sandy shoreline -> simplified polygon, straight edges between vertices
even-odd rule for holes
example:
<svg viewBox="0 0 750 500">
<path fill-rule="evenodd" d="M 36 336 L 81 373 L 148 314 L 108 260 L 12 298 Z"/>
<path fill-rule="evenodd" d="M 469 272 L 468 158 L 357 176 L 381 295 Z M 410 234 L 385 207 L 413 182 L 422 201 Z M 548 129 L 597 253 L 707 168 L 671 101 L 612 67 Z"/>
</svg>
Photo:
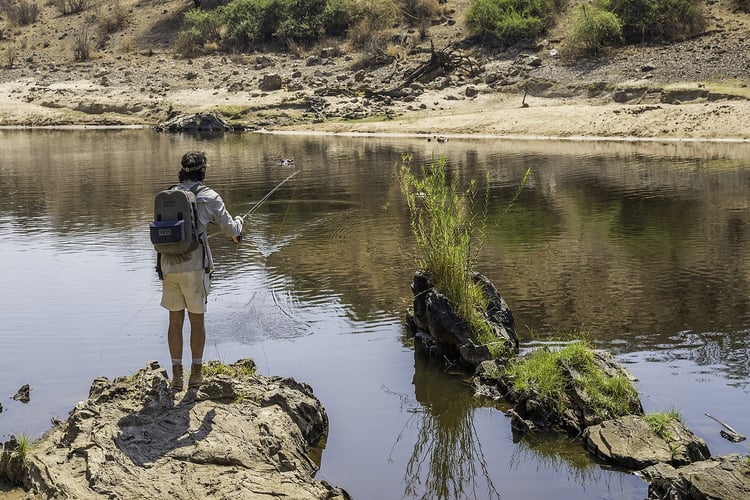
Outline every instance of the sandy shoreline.
<svg viewBox="0 0 750 500">
<path fill-rule="evenodd" d="M 231 98 L 219 92 L 209 101 L 205 91 L 181 91 L 179 95 L 179 106 L 173 110 L 181 113 L 214 112 L 221 114 L 225 108 L 251 102 L 256 111 L 243 117 L 250 130 L 274 133 L 298 133 L 313 134 L 435 136 L 474 138 L 514 138 L 589 141 L 596 140 L 619 141 L 701 141 L 750 142 L 750 100 L 723 100 L 674 104 L 653 103 L 639 104 L 594 103 L 586 99 L 526 98 L 527 107 L 521 107 L 519 95 L 486 93 L 471 99 L 448 100 L 446 92 L 425 92 L 414 105 L 422 104 L 425 109 L 401 109 L 390 119 L 345 120 L 336 118 L 317 122 L 298 120 L 294 123 L 263 126 L 261 118 L 278 111 L 288 92 L 281 90 L 261 96 L 239 93 Z M 84 86 L 67 92 L 65 105 L 58 103 L 37 104 L 16 85 L 0 84 L 0 129 L 34 128 L 134 128 L 155 126 L 163 114 L 161 104 L 122 89 L 115 94 L 108 92 L 96 93 Z M 134 113 L 128 111 L 127 102 L 142 102 L 142 111 Z M 81 111 L 87 99 L 89 108 L 107 110 L 101 113 Z M 169 95 L 159 101 L 175 102 Z"/>
</svg>

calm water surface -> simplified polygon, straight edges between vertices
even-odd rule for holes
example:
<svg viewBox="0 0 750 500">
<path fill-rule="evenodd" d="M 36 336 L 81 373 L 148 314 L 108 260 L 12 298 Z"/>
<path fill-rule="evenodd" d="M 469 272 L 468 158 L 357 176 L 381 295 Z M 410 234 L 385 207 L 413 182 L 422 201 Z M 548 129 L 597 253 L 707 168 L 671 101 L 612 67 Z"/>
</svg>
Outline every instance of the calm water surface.
<svg viewBox="0 0 750 500">
<path fill-rule="evenodd" d="M 159 135 L 146 130 L 4 131 L 0 132 L 0 251 L 6 268 L 0 303 L 0 438 L 23 432 L 36 438 L 87 394 L 93 377 L 129 375 L 155 358 L 167 367 L 166 312 L 159 307 L 160 284 L 153 271 L 154 255 L 146 234 L 155 192 L 174 182 L 181 153 L 194 148 L 207 151 L 210 165 L 206 182 L 222 194 L 231 212 L 240 215 L 296 168 L 301 172 L 252 215 L 239 248 L 220 237 L 211 239 L 218 267 L 209 303 L 206 357 L 229 362 L 251 356 L 263 374 L 291 376 L 311 384 L 328 411 L 331 427 L 318 476 L 346 489 L 357 499 L 438 498 L 645 498 L 647 485 L 636 477 L 603 468 L 590 460 L 578 443 L 555 437 L 513 435 L 502 404 L 474 399 L 463 376 L 433 370 L 416 357 L 401 322 L 411 299 L 409 286 L 414 270 L 414 246 L 394 167 L 403 153 L 413 154 L 418 164 L 444 153 L 451 173 L 462 183 L 489 176 L 491 198 L 487 232 L 477 268 L 495 282 L 512 309 L 525 348 L 585 330 L 596 346 L 613 352 L 634 374 L 647 412 L 675 408 L 715 454 L 748 452 L 747 444 L 733 444 L 720 438 L 718 425 L 703 414 L 707 411 L 749 436 L 750 384 L 750 146 L 738 144 L 650 143 L 588 143 L 451 139 L 447 144 L 400 137 L 374 138 L 242 134 L 215 137 Z M 33 387 L 27 406 L 9 399 L 25 382 Z M 516 205 L 507 206 L 528 167 L 533 171 Z M 280 167 L 281 158 L 294 158 L 293 168 Z"/>
</svg>

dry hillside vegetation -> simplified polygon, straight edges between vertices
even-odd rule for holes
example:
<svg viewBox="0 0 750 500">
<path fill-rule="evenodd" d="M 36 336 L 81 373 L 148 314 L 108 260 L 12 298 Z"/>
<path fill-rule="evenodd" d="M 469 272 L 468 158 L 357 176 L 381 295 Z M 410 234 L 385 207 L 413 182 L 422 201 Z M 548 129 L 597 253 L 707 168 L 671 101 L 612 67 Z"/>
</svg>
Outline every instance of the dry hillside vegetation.
<svg viewBox="0 0 750 500">
<path fill-rule="evenodd" d="M 231 53 L 214 50 L 187 58 L 177 52 L 176 43 L 185 12 L 194 7 L 193 0 L 144 0 L 84 1 L 80 12 L 62 13 L 77 0 L 38 1 L 37 20 L 24 26 L 9 19 L 7 7 L 16 1 L 4 0 L 0 28 L 0 125 L 131 124 L 152 125 L 177 112 L 213 111 L 249 128 L 310 128 L 335 131 L 479 133 L 537 135 L 612 135 L 724 137 L 728 112 L 742 125 L 750 63 L 750 18 L 727 0 L 705 4 L 705 25 L 701 35 L 678 43 L 622 46 L 601 51 L 598 57 L 574 56 L 567 43 L 568 13 L 575 5 L 567 3 L 558 21 L 541 39 L 497 48 L 469 39 L 464 20 L 470 0 L 448 0 L 427 23 L 391 25 L 381 34 L 385 42 L 377 51 L 355 44 L 356 36 L 328 39 L 316 44 L 292 44 Z M 679 114 L 662 104 L 711 103 L 711 110 L 682 108 Z M 263 87 L 268 74 L 278 75 L 278 87 Z M 734 128 L 731 137 L 745 137 L 744 125 Z M 509 120 L 507 109 L 525 109 Z M 618 111 L 606 107 L 615 104 L 632 106 Z M 657 107 L 633 111 L 632 105 Z M 684 115 L 690 123 L 679 124 Z"/>
</svg>

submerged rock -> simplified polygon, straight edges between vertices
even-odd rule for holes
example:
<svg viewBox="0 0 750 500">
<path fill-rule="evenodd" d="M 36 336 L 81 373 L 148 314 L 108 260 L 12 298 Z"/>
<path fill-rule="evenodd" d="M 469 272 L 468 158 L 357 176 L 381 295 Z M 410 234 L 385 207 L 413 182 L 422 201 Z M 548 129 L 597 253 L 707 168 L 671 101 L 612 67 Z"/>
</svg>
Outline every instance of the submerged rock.
<svg viewBox="0 0 750 500">
<path fill-rule="evenodd" d="M 670 419 L 663 432 L 657 433 L 649 425 L 644 416 L 628 415 L 586 428 L 583 433 L 583 443 L 592 454 L 607 464 L 621 466 L 631 470 L 639 470 L 658 463 L 667 463 L 676 467 L 707 459 L 711 456 L 705 441 L 699 438 L 677 419 Z"/>
<path fill-rule="evenodd" d="M 0 476 L 46 497 L 85 498 L 261 498 L 348 499 L 349 495 L 343 490 L 312 478 L 318 467 L 309 456 L 310 449 L 325 438 L 328 428 L 327 415 L 309 386 L 289 378 L 263 377 L 254 374 L 254 362 L 246 360 L 227 367 L 222 365 L 221 374 L 207 376 L 201 389 L 176 394 L 169 389 L 166 371 L 154 361 L 134 376 L 110 381 L 102 376 L 93 381 L 88 399 L 77 404 L 66 421 L 60 423 L 35 444 L 24 460 L 23 474 L 7 475 L 7 470 L 0 469 Z M 12 456 L 3 451 L 3 458 Z"/>
<path fill-rule="evenodd" d="M 712 499 L 737 500 L 750 498 L 750 463 L 747 458 L 737 454 L 718 456 L 681 467 L 677 468 L 665 463 L 654 465 L 643 470 L 639 474 L 649 482 L 648 498 L 653 500 L 662 499 L 682 499 L 705 500 Z"/>
</svg>

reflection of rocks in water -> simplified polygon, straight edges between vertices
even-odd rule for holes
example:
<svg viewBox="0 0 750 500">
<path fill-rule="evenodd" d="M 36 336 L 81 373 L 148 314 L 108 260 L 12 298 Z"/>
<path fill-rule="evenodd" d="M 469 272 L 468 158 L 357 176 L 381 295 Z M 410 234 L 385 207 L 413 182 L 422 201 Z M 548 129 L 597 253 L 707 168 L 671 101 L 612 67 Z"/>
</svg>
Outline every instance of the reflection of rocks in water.
<svg viewBox="0 0 750 500">
<path fill-rule="evenodd" d="M 474 423 L 474 409 L 482 405 L 472 395 L 463 377 L 446 373 L 420 356 L 415 356 L 415 373 L 413 381 L 417 400 L 420 405 L 410 418 L 412 424 L 417 427 L 416 441 L 405 471 L 405 498 L 453 499 L 471 497 L 471 493 L 480 489 L 487 492 L 487 500 L 501 497 L 492 482 L 491 476 Z M 485 485 L 480 485 L 482 478 Z"/>
<path fill-rule="evenodd" d="M 254 373 L 254 363 L 248 359 L 229 366 L 207 363 L 203 369 L 215 369 L 216 375 L 207 375 L 201 388 L 177 394 L 169 389 L 166 372 L 154 361 L 131 378 L 119 378 L 111 382 L 102 376 L 93 381 L 88 399 L 77 404 L 65 422 L 60 422 L 27 452 L 23 473 L 10 478 L 7 467 L 0 468 L 0 474 L 42 496 L 85 498 L 254 498 L 260 490 L 291 498 L 320 499 L 348 499 L 349 495 L 341 489 L 312 478 L 319 465 L 310 459 L 310 449 L 323 440 L 328 430 L 328 420 L 322 405 L 314 396 L 311 387 L 288 378 L 259 376 Z M 11 464 L 12 451 L 0 454 L 0 465 Z"/>
</svg>

